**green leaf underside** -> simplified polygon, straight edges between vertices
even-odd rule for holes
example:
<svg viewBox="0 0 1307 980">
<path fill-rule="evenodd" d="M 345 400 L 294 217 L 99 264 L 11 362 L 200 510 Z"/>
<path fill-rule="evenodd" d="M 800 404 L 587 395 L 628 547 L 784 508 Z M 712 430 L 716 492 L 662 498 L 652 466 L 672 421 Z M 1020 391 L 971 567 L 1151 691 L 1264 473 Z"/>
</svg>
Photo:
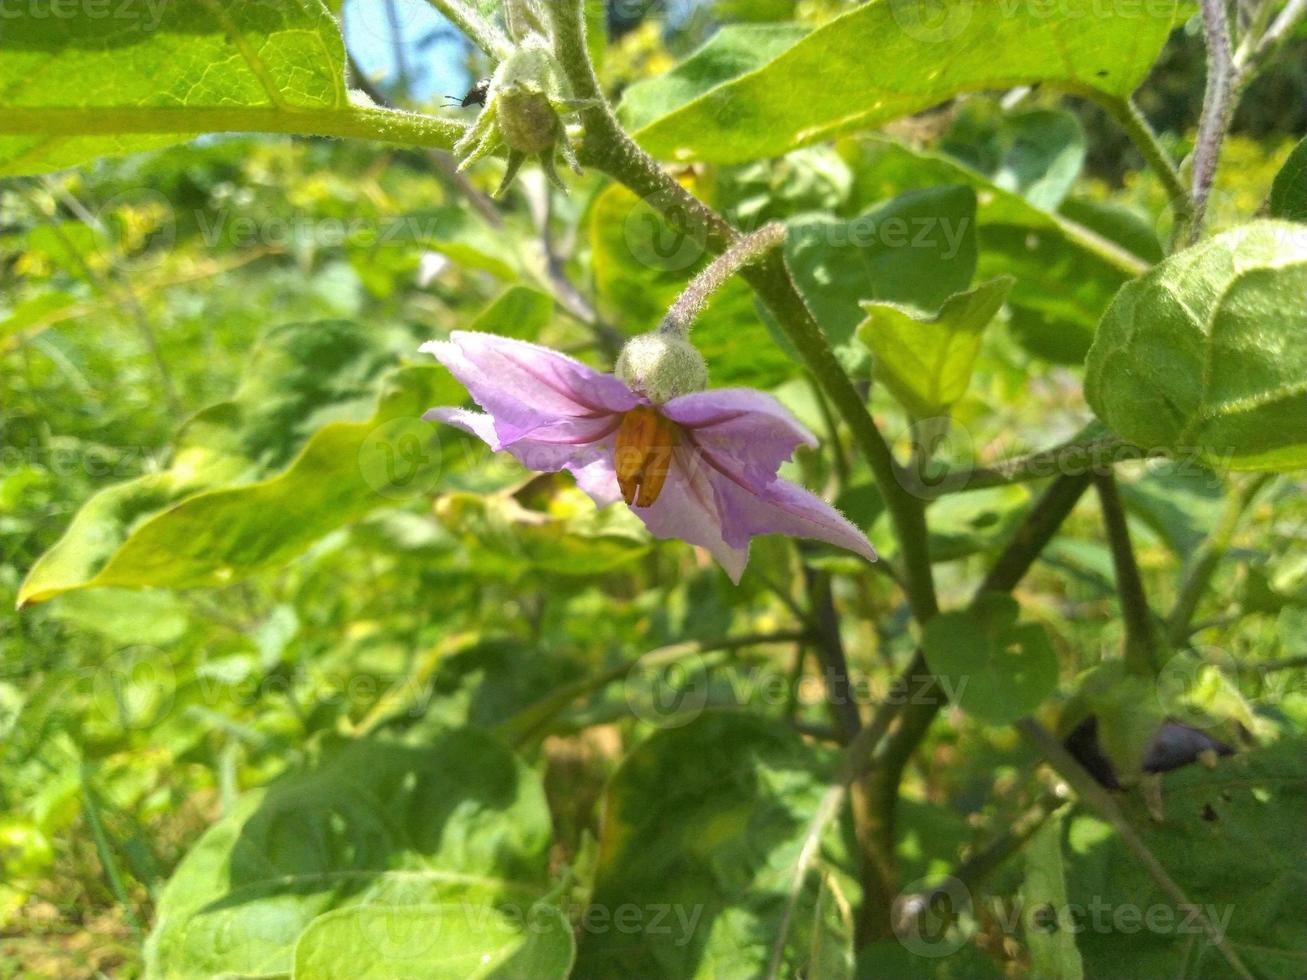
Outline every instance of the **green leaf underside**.
<svg viewBox="0 0 1307 980">
<path fill-rule="evenodd" d="M 1017 622 L 1018 604 L 1008 596 L 988 594 L 972 609 L 941 614 L 927 624 L 923 634 L 923 649 L 932 672 L 947 680 L 952 698 L 961 708 L 981 721 L 997 725 L 1010 723 L 1028 714 L 1057 688 L 1058 662 L 1045 630 L 1038 624 Z"/>
<path fill-rule="evenodd" d="M 1080 94 L 1120 100 L 1142 81 L 1167 38 L 1175 16 L 1175 3 L 1119 8 L 1081 0 L 1069 0 L 1060 16 L 1049 16 L 1036 5 L 1002 3 L 950 5 L 941 24 L 922 19 L 931 5 L 872 0 L 825 24 L 761 68 L 717 86 L 635 132 L 636 140 L 660 159 L 732 163 L 773 156 L 856 129 L 866 129 L 939 103 L 961 92 L 1039 82 Z"/>
<path fill-rule="evenodd" d="M 542 788 L 537 777 L 496 741 L 471 729 L 442 732 L 421 748 L 379 739 L 351 742 L 322 766 L 244 796 L 228 815 L 208 830 L 182 861 L 160 897 L 157 923 L 146 946 L 150 976 L 165 980 L 204 980 L 218 974 L 279 974 L 289 972 L 296 940 L 321 916 L 336 910 L 394 908 L 414 911 L 455 902 L 469 929 L 479 922 L 503 954 L 509 941 L 495 907 L 527 910 L 543 894 L 547 881 L 547 854 L 552 832 Z M 362 930 L 378 923 L 341 916 L 339 937 L 349 939 L 349 925 Z M 325 937 L 316 932 L 304 954 L 312 960 L 324 949 Z M 373 941 L 387 940 L 386 932 L 372 932 Z"/>
<path fill-rule="evenodd" d="M 449 146 L 461 131 L 459 123 L 351 104 L 344 82 L 344 50 L 337 21 L 319 0 L 287 0 L 283 4 L 246 0 L 117 4 L 120 16 L 106 17 L 86 5 L 63 6 L 56 17 L 54 0 L 35 0 L 4 20 L 0 76 L 0 175 L 39 173 L 83 163 L 96 158 L 160 147 L 206 132 L 249 131 L 368 137 Z"/>
<path fill-rule="evenodd" d="M 220 585 L 289 560 L 326 532 L 385 502 L 404 487 L 388 484 L 392 472 L 416 487 L 433 481 L 442 466 L 433 427 L 419 418 L 432 404 L 461 402 L 461 391 L 438 366 L 393 367 L 396 357 L 383 347 L 373 331 L 342 321 L 287 325 L 271 331 L 253 357 L 245 381 L 233 400 L 200 411 L 182 429 L 170 468 L 103 489 L 83 505 L 62 538 L 32 567 L 19 592 L 19 604 L 41 601 L 72 589 L 102 586 L 183 588 Z"/>
<path fill-rule="evenodd" d="M 1077 117 L 1066 111 L 1040 109 L 1013 115 L 1010 119 L 1012 145 L 993 177 L 997 185 L 1020 194 L 1038 208 L 1051 211 L 1059 206 L 1078 178 L 1086 155 L 1086 137 Z"/>
<path fill-rule="evenodd" d="M 1216 237 L 1172 257 L 1148 275 L 1125 286 L 1106 313 L 1086 363 L 1086 398 L 1102 420 L 1121 436 L 1141 446 L 1197 456 L 1215 466 L 1234 469 L 1290 469 L 1307 466 L 1307 345 L 1302 342 L 1307 326 L 1307 228 L 1286 222 L 1259 221 Z"/>
<path fill-rule="evenodd" d="M 1006 276 L 987 281 L 969 291 L 951 296 L 935 315 L 925 315 L 915 309 L 887 303 L 865 302 L 861 304 L 868 317 L 859 327 L 856 335 L 875 354 L 875 374 L 911 413 L 922 419 L 942 414 L 966 393 L 984 329 L 999 311 L 1014 280 Z"/>
<path fill-rule="evenodd" d="M 834 345 L 847 343 L 865 316 L 859 304 L 865 300 L 882 301 L 924 310 L 936 310 L 951 296 L 968 288 L 976 266 L 976 196 L 969 187 L 941 187 L 904 193 L 847 221 L 821 216 L 791 218 L 785 256 L 803 295 Z"/>
<path fill-rule="evenodd" d="M 706 712 L 684 727 L 658 732 L 628 756 L 608 787 L 593 904 L 611 910 L 632 902 L 643 909 L 666 905 L 670 921 L 643 920 L 646 928 L 633 935 L 598 929 L 583 932 L 574 978 L 645 977 L 711 978 L 764 975 L 770 960 L 802 839 L 826 786 L 823 757 L 777 722 L 746 714 Z M 852 969 L 851 938 L 834 899 L 819 895 L 819 887 L 838 887 L 825 859 L 817 861 L 828 881 L 820 886 L 815 872 L 804 885 L 785 943 L 781 976 L 847 977 Z"/>
</svg>

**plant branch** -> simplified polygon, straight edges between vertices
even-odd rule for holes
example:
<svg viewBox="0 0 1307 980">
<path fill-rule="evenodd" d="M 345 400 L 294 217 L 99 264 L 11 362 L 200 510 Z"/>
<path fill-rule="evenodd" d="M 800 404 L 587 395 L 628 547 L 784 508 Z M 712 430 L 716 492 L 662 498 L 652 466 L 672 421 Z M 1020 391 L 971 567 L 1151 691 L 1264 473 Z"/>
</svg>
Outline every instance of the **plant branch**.
<svg viewBox="0 0 1307 980">
<path fill-rule="evenodd" d="M 823 673 L 830 708 L 843 742 L 848 744 L 862 727 L 862 720 L 853 693 L 853 688 L 844 647 L 839 631 L 839 620 L 831 596 L 831 581 L 829 573 L 813 569 L 804 563 L 803 570 L 812 609 L 811 615 L 816 631 L 814 648 Z"/>
<path fill-rule="evenodd" d="M 1061 476 L 1052 482 L 1028 514 L 986 576 L 977 590 L 977 596 L 987 591 L 1010 592 L 1015 588 L 1056 533 L 1088 487 L 1092 477 L 1088 474 L 1070 474 Z"/>
<path fill-rule="evenodd" d="M 1207 80 L 1191 171 L 1193 214 L 1187 230 L 1186 243 L 1193 244 L 1200 234 L 1223 143 L 1235 108 L 1238 79 L 1232 48 L 1225 0 L 1200 0 L 1206 43 Z"/>
<path fill-rule="evenodd" d="M 973 890 L 1022 849 L 1049 817 L 1067 803 L 1066 797 L 1050 790 L 1043 793 L 1036 803 L 1015 819 L 991 841 L 954 869 L 939 886 L 914 896 L 900 905 L 902 911 L 920 918 L 937 907 L 933 900 L 937 898 L 953 900 L 955 887 L 958 883 L 966 890 L 969 900 Z M 895 922 L 895 928 L 900 931 L 911 926 L 912 920 Z"/>
<path fill-rule="evenodd" d="M 496 26 L 483 18 L 477 10 L 462 0 L 429 0 L 432 6 L 440 12 L 479 48 L 496 61 L 502 61 L 512 52 L 513 46 L 509 37 Z"/>
<path fill-rule="evenodd" d="M 1186 643 L 1191 632 L 1190 628 L 1200 600 L 1207 590 L 1215 570 L 1226 553 L 1246 511 L 1258 493 L 1272 478 L 1274 474 L 1264 473 L 1244 482 L 1236 488 L 1226 504 L 1216 526 L 1192 556 L 1177 599 L 1167 619 L 1167 639 L 1176 646 Z"/>
<path fill-rule="evenodd" d="M 1052 790 L 1044 792 L 1034 804 L 1017 817 L 992 840 L 982 848 L 978 850 L 955 869 L 952 876 L 969 888 L 973 888 L 985 880 L 1023 847 L 1048 818 L 1068 802 L 1066 797 Z"/>
<path fill-rule="evenodd" d="M 1307 0 L 1289 0 L 1267 30 L 1254 41 L 1251 35 L 1241 46 L 1235 57 L 1235 67 L 1239 74 L 1239 84 L 1242 85 L 1252 78 L 1252 73 L 1246 70 L 1266 58 L 1285 40 L 1296 25 L 1307 13 Z M 1271 0 L 1267 0 L 1268 7 Z"/>
<path fill-rule="evenodd" d="M 887 730 L 897 720 L 892 733 L 877 748 L 878 739 L 867 747 L 876 750 L 871 762 L 874 776 L 871 787 L 875 827 L 881 847 L 891 846 L 895 836 L 896 807 L 904 768 L 948 698 L 919 649 L 891 688 L 900 695 L 882 704 L 865 730 Z M 989 591 L 1008 592 L 1015 588 L 1058 530 L 1090 484 L 1090 475 L 1063 475 L 1053 482 L 1033 507 L 975 593 L 973 603 Z M 889 934 L 888 910 L 881 922 L 863 924 L 867 936 Z"/>
<path fill-rule="evenodd" d="M 465 126 L 458 121 L 409 112 L 359 106 L 296 112 L 278 107 L 219 107 L 153 106 L 145 107 L 41 108 L 7 107 L 0 115 L 0 135 L 94 136 L 136 134 L 163 134 L 185 139 L 197 133 L 278 133 L 295 135 L 356 138 L 414 146 L 448 149 L 465 133 Z"/>
<path fill-rule="evenodd" d="M 1176 229 L 1186 228 L 1191 224 L 1193 213 L 1193 200 L 1176 166 L 1149 123 L 1132 100 L 1128 97 L 1120 99 L 1096 98 L 1098 102 L 1122 127 L 1132 142 L 1141 153 L 1149 167 L 1161 182 L 1167 194 Z"/>
<path fill-rule="evenodd" d="M 1033 719 L 1027 718 L 1016 723 L 1016 727 L 1028 743 L 1039 752 L 1058 775 L 1068 783 L 1082 801 L 1101 818 L 1110 824 L 1156 884 L 1177 904 L 1192 911 L 1212 943 L 1216 946 L 1239 977 L 1252 980 L 1252 975 L 1217 927 L 1211 921 L 1200 906 L 1191 901 L 1182 888 L 1174 880 L 1128 820 L 1111 794 L 1098 783 L 1045 727 Z"/>
<path fill-rule="evenodd" d="M 1124 657 L 1127 669 L 1141 676 L 1153 676 L 1158 668 L 1158 641 L 1152 612 L 1149 607 L 1131 541 L 1126 517 L 1113 474 L 1094 476 L 1107 538 L 1112 556 L 1126 639 Z"/>
<path fill-rule="evenodd" d="M 1112 466 L 1121 462 L 1146 458 L 1150 454 L 1114 435 L 1088 441 L 1080 441 L 1078 436 L 1061 445 L 1004 461 L 990 466 L 960 469 L 948 472 L 929 488 L 935 496 L 1027 482 L 1060 475 L 1081 475 L 1109 471 Z"/>
</svg>

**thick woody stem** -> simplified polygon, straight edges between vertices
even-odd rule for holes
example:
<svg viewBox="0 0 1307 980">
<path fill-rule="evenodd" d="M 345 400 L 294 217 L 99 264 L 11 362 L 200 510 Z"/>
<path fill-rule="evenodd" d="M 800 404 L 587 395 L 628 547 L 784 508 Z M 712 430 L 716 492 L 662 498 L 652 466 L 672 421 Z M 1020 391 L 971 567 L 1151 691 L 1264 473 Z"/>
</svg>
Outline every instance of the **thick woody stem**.
<svg viewBox="0 0 1307 980">
<path fill-rule="evenodd" d="M 1201 5 L 1206 38 L 1207 64 L 1207 79 L 1203 106 L 1192 164 L 1192 188 L 1193 214 L 1187 230 L 1187 244 L 1195 243 L 1200 234 L 1223 143 L 1234 111 L 1238 80 L 1232 47 L 1225 0 L 1202 0 Z"/>
</svg>

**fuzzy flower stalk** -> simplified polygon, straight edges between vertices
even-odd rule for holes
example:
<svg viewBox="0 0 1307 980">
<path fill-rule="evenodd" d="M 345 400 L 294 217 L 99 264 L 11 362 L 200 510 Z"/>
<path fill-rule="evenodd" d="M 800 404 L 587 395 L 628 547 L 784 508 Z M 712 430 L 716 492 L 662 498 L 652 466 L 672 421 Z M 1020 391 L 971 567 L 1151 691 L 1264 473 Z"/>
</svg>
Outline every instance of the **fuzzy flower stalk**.
<svg viewBox="0 0 1307 980">
<path fill-rule="evenodd" d="M 579 486 L 601 507 L 624 501 L 657 538 L 678 538 L 711 551 L 735 583 L 741 579 L 752 537 L 774 533 L 821 540 L 875 561 L 875 553 L 864 534 L 821 498 L 778 476 L 778 469 L 800 445 L 815 447 L 818 441 L 772 396 L 749 389 L 707 389 L 707 366 L 688 338 L 690 324 L 712 291 L 737 269 L 780 242 L 784 230 L 771 225 L 728 251 L 696 278 L 655 331 L 632 339 L 619 356 L 615 374 L 605 374 L 543 346 L 484 333 L 454 332 L 449 339 L 423 345 L 463 383 L 482 412 L 456 407 L 433 408 L 423 418 L 453 425 L 482 439 L 495 451 L 507 451 L 530 470 L 572 472 Z"/>
</svg>

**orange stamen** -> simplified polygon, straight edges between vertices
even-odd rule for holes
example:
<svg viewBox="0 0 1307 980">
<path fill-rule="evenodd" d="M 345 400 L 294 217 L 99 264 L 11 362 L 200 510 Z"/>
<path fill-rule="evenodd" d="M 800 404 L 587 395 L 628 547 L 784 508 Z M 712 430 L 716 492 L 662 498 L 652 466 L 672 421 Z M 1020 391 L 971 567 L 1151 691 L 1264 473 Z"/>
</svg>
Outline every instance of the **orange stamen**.
<svg viewBox="0 0 1307 980">
<path fill-rule="evenodd" d="M 679 429 L 675 423 L 658 414 L 655 409 L 647 406 L 639 406 L 625 413 L 617 431 L 614 465 L 624 500 L 630 506 L 649 507 L 656 501 L 664 486 L 671 466 L 673 451 L 679 440 Z"/>
</svg>

